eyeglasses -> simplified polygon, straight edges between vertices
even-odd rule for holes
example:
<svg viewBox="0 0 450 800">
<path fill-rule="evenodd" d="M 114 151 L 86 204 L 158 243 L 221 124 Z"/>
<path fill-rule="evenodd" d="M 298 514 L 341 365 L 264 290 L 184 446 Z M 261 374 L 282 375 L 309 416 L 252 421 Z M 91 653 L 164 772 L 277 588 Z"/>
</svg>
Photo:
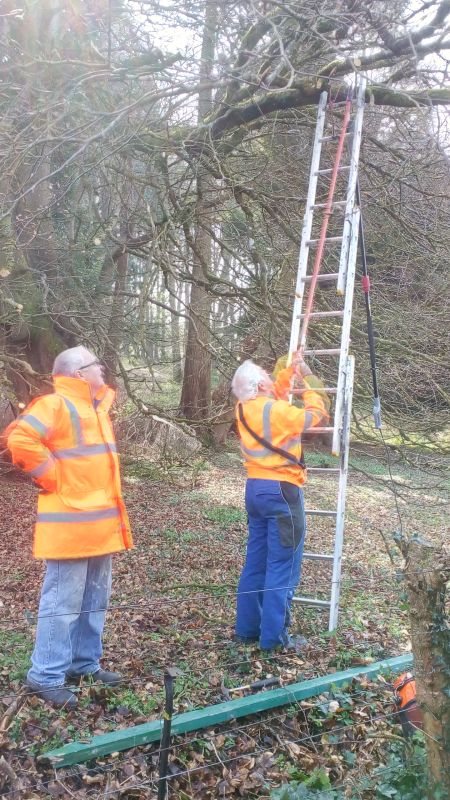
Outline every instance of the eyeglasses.
<svg viewBox="0 0 450 800">
<path fill-rule="evenodd" d="M 80 371 L 88 368 L 92 366 L 101 366 L 101 362 L 98 360 L 94 360 L 96 361 L 91 362 L 86 365 L 82 366 L 78 368 Z"/>
</svg>

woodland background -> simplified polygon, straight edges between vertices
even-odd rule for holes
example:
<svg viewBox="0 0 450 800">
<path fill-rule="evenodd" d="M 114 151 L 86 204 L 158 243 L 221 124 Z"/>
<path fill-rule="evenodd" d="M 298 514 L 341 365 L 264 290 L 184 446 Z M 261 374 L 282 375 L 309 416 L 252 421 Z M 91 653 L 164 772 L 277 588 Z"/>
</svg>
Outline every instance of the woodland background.
<svg viewBox="0 0 450 800">
<path fill-rule="evenodd" d="M 358 71 L 369 78 L 360 174 L 367 247 L 369 252 L 384 420 L 393 445 L 415 442 L 441 451 L 449 404 L 448 338 L 449 167 L 448 2 L 361 1 L 265 2 L 68 0 L 17 3 L 3 0 L 0 13 L 0 362 L 4 409 L 42 390 L 57 351 L 84 342 L 105 360 L 109 380 L 124 386 L 137 419 L 155 412 L 176 420 L 186 420 L 208 438 L 223 440 L 229 425 L 229 377 L 243 357 L 253 356 L 270 368 L 287 348 L 300 236 L 318 97 L 328 87 L 335 102 L 343 98 Z M 351 345 L 357 359 L 355 434 L 368 438 L 371 394 L 362 292 L 357 295 Z M 312 327 L 309 346 L 333 344 L 333 324 Z M 319 291 L 315 309 L 331 308 L 329 292 Z M 310 365 L 327 380 L 327 365 L 316 361 Z"/>
<path fill-rule="evenodd" d="M 116 691 L 82 685 L 76 712 L 56 711 L 22 689 L 32 647 L 43 565 L 30 559 L 36 490 L 8 466 L 0 476 L 3 545 L 0 644 L 0 793 L 11 800 L 53 797 L 148 799 L 157 795 L 158 746 L 137 749 L 64 771 L 44 766 L 36 757 L 66 742 L 161 718 L 164 703 L 163 674 L 168 664 L 177 663 L 176 713 L 243 695 L 242 684 L 275 675 L 282 685 L 413 650 L 432 733 L 410 743 L 401 738 L 389 683 L 367 682 L 274 713 L 174 741 L 170 761 L 170 796 L 177 800 L 231 796 L 283 800 L 440 799 L 448 796 L 449 698 L 448 491 L 445 475 L 449 445 L 449 116 L 450 0 L 250 0 L 243 2 L 208 0 L 0 0 L 0 421 L 3 427 L 35 393 L 50 391 L 49 374 L 55 354 L 67 347 L 86 343 L 103 360 L 121 401 L 117 426 L 123 457 L 124 489 L 137 547 L 116 562 L 114 589 L 105 640 L 105 665 L 123 672 L 124 682 Z M 371 423 L 372 394 L 363 294 L 356 291 L 352 336 L 356 373 L 340 624 L 331 636 L 318 611 L 294 607 L 294 627 L 310 641 L 303 654 L 267 656 L 232 641 L 236 584 L 244 555 L 246 533 L 242 471 L 235 438 L 227 438 L 233 414 L 229 379 L 242 358 L 253 357 L 270 370 L 287 347 L 318 97 L 326 88 L 334 104 L 345 98 L 359 73 L 368 78 L 360 169 L 362 204 L 370 266 L 383 423 L 382 439 Z M 312 476 L 305 489 L 312 508 L 335 504 L 337 487 L 329 475 Z M 305 563 L 301 591 L 327 598 L 331 582 L 327 566 Z M 323 553 L 332 547 L 333 531 L 320 520 L 309 526 L 308 548 Z M 335 327 L 322 321 L 310 327 L 309 347 L 335 347 Z M 153 423 L 156 415 L 198 434 L 198 442 L 176 430 L 169 451 Z M 306 455 L 310 466 L 334 466 L 333 458 L 320 447 Z M 315 358 L 309 364 L 332 387 L 332 366 Z M 319 287 L 315 310 L 334 308 L 330 289 Z M 421 549 L 433 566 L 419 560 L 417 535 L 432 542 Z M 340 216 L 334 215 L 330 233 L 339 233 Z M 323 267 L 334 272 L 333 253 Z M 448 783 L 435 791 L 436 775 Z"/>
</svg>

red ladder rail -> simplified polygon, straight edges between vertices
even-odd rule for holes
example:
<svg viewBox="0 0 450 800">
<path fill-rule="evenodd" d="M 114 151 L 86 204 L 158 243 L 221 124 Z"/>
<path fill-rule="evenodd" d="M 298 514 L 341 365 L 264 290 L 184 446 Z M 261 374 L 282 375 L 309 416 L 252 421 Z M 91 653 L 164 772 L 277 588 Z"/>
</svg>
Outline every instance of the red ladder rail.
<svg viewBox="0 0 450 800">
<path fill-rule="evenodd" d="M 302 323 L 299 340 L 299 348 L 304 350 L 306 343 L 306 339 L 310 317 L 314 299 L 314 295 L 320 270 L 325 244 L 326 236 L 332 211 L 335 189 L 347 132 L 351 112 L 352 102 L 348 97 L 345 106 L 342 128 L 340 134 L 331 176 L 327 200 L 324 209 L 324 214 L 313 267 L 313 271 L 311 276 L 307 301 Z"/>
</svg>

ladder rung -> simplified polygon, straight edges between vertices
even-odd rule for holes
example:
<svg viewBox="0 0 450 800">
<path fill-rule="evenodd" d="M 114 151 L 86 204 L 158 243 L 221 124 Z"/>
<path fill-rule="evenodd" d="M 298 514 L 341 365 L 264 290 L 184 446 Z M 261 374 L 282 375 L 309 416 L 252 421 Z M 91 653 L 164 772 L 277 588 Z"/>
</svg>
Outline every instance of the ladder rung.
<svg viewBox="0 0 450 800">
<path fill-rule="evenodd" d="M 330 237 L 326 237 L 324 241 L 327 243 L 337 243 L 342 242 L 343 238 L 343 236 L 334 236 Z M 314 246 L 318 244 L 320 240 L 318 239 L 311 239 L 306 242 L 306 245 L 310 246 Z"/>
<path fill-rule="evenodd" d="M 329 609 L 331 606 L 331 601 L 327 601 L 316 598 L 311 598 L 300 596 L 295 598 L 294 596 L 293 601 L 306 605 L 313 606 L 320 608 Z"/>
<path fill-rule="evenodd" d="M 323 387 L 325 388 L 320 387 L 319 389 L 314 389 L 314 391 L 319 392 L 319 391 L 328 394 L 336 394 L 337 392 L 337 388 L 335 387 Z M 305 391 L 305 389 L 295 389 L 295 386 L 293 389 L 293 394 L 303 394 Z"/>
<path fill-rule="evenodd" d="M 317 560 L 332 561 L 334 560 L 334 556 L 329 554 L 322 554 L 318 553 L 304 552 L 302 557 L 311 560 Z"/>
<path fill-rule="evenodd" d="M 304 356 L 329 355 L 338 355 L 342 352 L 340 348 L 331 348 L 329 349 L 317 349 L 305 350 L 303 353 Z"/>
<path fill-rule="evenodd" d="M 321 142 L 330 141 L 334 141 L 339 140 L 341 134 L 337 134 L 335 135 L 328 135 L 320 138 L 319 141 Z M 344 134 L 344 136 L 348 136 L 353 135 L 353 131 L 349 131 Z"/>
<path fill-rule="evenodd" d="M 311 467 L 307 467 L 308 474 L 315 473 L 340 473 L 340 469 L 338 468 Z"/>
<path fill-rule="evenodd" d="M 339 273 L 324 273 L 317 276 L 317 280 L 319 283 L 324 282 L 331 282 L 337 280 Z M 302 280 L 304 283 L 308 283 L 312 280 L 312 276 L 308 275 L 303 277 Z"/>
<path fill-rule="evenodd" d="M 310 427 L 304 430 L 304 433 L 308 433 L 309 434 L 314 433 L 318 433 L 318 434 L 334 432 L 334 427 L 314 426 L 315 427 Z"/>
<path fill-rule="evenodd" d="M 335 206 L 346 206 L 347 202 L 347 200 L 344 200 L 340 201 L 333 201 L 332 204 L 332 208 Z M 311 204 L 310 209 L 319 208 L 325 208 L 327 205 L 327 203 L 316 203 L 312 205 Z"/>
<path fill-rule="evenodd" d="M 320 169 L 318 170 L 313 174 L 318 175 L 325 175 L 330 174 L 333 172 L 334 168 L 324 168 L 326 169 Z M 350 165 L 341 165 L 338 167 L 338 171 L 350 169 Z"/>
<path fill-rule="evenodd" d="M 311 318 L 338 317 L 342 317 L 345 311 L 342 310 L 338 310 L 336 311 L 317 312 L 313 312 L 308 316 Z M 298 318 L 302 318 L 306 315 L 300 314 Z"/>
<path fill-rule="evenodd" d="M 305 509 L 305 513 L 310 515 L 313 516 L 328 516 L 333 517 L 337 516 L 337 511 L 326 510 L 316 509 Z"/>
</svg>

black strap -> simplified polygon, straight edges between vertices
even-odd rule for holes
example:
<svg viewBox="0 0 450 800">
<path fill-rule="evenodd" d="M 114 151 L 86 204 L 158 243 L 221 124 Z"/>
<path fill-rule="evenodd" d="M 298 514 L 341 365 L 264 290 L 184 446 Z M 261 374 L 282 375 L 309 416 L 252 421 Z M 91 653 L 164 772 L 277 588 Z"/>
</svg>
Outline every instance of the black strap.
<svg viewBox="0 0 450 800">
<path fill-rule="evenodd" d="M 292 463 L 305 469 L 306 469 L 306 465 L 303 454 L 303 448 L 300 459 L 298 459 L 289 452 L 275 446 L 267 440 L 256 433 L 248 424 L 244 416 L 242 404 L 239 402 L 238 407 L 239 420 L 245 428 L 259 444 L 281 456 Z"/>
</svg>

